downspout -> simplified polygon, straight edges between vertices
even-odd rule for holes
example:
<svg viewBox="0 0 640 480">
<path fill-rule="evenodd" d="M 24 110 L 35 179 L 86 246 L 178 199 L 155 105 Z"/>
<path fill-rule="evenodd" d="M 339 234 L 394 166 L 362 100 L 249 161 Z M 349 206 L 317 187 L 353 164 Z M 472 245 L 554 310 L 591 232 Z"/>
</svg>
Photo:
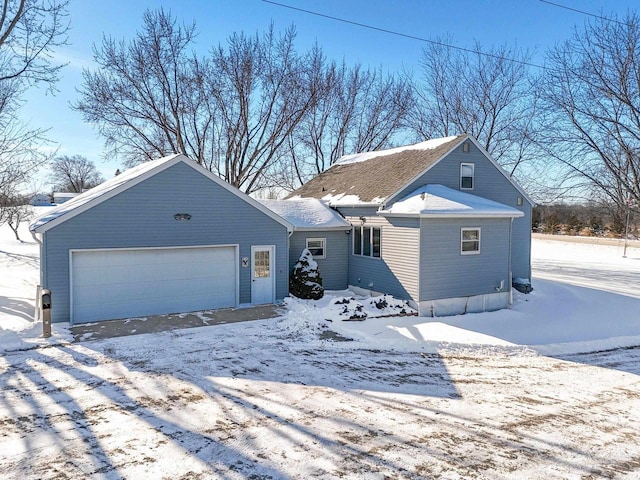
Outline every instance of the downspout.
<svg viewBox="0 0 640 480">
<path fill-rule="evenodd" d="M 512 269 L 512 230 L 514 219 L 514 217 L 511 217 L 509 228 L 509 244 L 508 267 L 508 277 L 509 301 L 509 305 L 513 305 L 513 289 L 512 284 L 513 286 Z"/>
<path fill-rule="evenodd" d="M 36 232 L 30 230 L 30 233 L 32 237 L 36 242 L 37 243 L 41 246 L 42 246 L 42 242 L 38 237 Z"/>
</svg>

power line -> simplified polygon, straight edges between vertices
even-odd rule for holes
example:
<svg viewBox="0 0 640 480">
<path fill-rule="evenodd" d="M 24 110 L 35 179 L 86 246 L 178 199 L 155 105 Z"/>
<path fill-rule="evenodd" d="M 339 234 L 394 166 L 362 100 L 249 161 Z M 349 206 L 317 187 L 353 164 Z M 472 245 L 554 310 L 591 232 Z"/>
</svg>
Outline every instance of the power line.
<svg viewBox="0 0 640 480">
<path fill-rule="evenodd" d="M 537 68 L 545 69 L 545 67 L 540 65 L 534 64 L 526 61 L 514 59 L 457 46 L 412 35 L 386 29 L 354 21 L 321 13 L 296 7 L 271 0 L 260 0 L 266 3 L 312 15 L 344 23 L 381 32 L 406 38 L 444 47 L 497 59 L 504 60 Z"/>
<path fill-rule="evenodd" d="M 540 2 L 571 11 L 589 16 L 603 20 L 620 24 L 621 25 L 626 25 L 625 23 L 617 20 L 598 15 L 588 12 L 570 7 L 556 3 L 546 0 L 539 0 Z"/>
</svg>

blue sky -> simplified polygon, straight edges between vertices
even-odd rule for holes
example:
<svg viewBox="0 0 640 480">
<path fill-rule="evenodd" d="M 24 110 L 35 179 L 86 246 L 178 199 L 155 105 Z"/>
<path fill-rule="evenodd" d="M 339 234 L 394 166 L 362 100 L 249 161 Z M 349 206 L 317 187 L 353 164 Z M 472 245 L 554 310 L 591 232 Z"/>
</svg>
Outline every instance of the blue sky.
<svg viewBox="0 0 640 480">
<path fill-rule="evenodd" d="M 105 159 L 102 141 L 91 126 L 84 123 L 79 112 L 71 111 L 69 104 L 78 98 L 76 90 L 82 83 L 82 68 L 92 68 L 92 46 L 99 43 L 103 35 L 126 40 L 132 38 L 140 27 L 143 11 L 161 6 L 170 10 L 181 21 L 188 23 L 195 21 L 199 32 L 196 48 L 203 52 L 224 41 L 232 32 L 243 31 L 249 33 L 264 30 L 272 21 L 277 32 L 293 24 L 298 28 L 297 47 L 303 51 L 317 41 L 329 58 L 381 68 L 389 73 L 406 69 L 419 74 L 419 62 L 424 43 L 417 41 L 313 16 L 257 0 L 185 0 L 178 2 L 167 0 L 71 0 L 69 45 L 59 48 L 55 55 L 57 61 L 69 62 L 58 85 L 60 92 L 53 96 L 42 90 L 30 90 L 21 116 L 34 127 L 50 129 L 48 136 L 62 155 L 82 155 L 94 161 L 106 178 L 110 178 L 120 165 L 118 159 Z M 535 0 L 330 0 L 319 1 L 299 0 L 276 0 L 281 3 L 423 38 L 452 35 L 454 44 L 461 47 L 471 47 L 476 39 L 485 47 L 516 42 L 518 46 L 533 53 L 532 63 L 543 63 L 545 50 L 569 37 L 574 26 L 581 27 L 589 17 Z M 634 2 L 617 0 L 554 0 L 555 3 L 597 14 L 614 12 L 623 17 Z M 44 177 L 40 174 L 38 187 L 48 190 Z"/>
</svg>

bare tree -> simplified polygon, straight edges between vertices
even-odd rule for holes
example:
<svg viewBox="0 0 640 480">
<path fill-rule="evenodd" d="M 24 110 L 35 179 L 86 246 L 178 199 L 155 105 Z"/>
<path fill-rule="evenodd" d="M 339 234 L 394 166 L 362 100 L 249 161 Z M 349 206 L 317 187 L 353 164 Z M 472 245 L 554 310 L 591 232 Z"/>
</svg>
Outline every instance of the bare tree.
<svg viewBox="0 0 640 480">
<path fill-rule="evenodd" d="M 262 35 L 233 34 L 224 45 L 213 48 L 208 56 L 200 57 L 191 52 L 195 39 L 195 25 L 179 25 L 169 12 L 160 10 L 145 12 L 142 28 L 130 43 L 105 37 L 100 47 L 95 49 L 95 58 L 100 67 L 97 71 L 85 71 L 81 97 L 74 107 L 83 113 L 86 120 L 95 123 L 114 154 L 123 154 L 131 164 L 172 153 L 182 153 L 216 173 L 233 185 L 249 192 L 269 185 L 269 171 L 280 157 L 287 138 L 315 100 L 315 95 L 306 64 L 306 55 L 298 54 L 294 48 L 295 32 L 292 27 L 279 36 L 270 28 Z"/>
<path fill-rule="evenodd" d="M 527 52 L 506 45 L 485 50 L 477 42 L 470 53 L 444 45 L 453 43 L 450 37 L 431 44 L 424 50 L 422 59 L 423 81 L 416 86 L 416 107 L 413 113 L 412 126 L 419 138 L 427 139 L 438 136 L 457 135 L 467 133 L 476 137 L 486 150 L 513 175 L 533 146 L 533 134 L 536 103 L 535 90 L 530 82 L 527 64 L 530 56 Z"/>
<path fill-rule="evenodd" d="M 609 200 L 624 208 L 629 199 L 640 202 L 640 19 L 636 13 L 629 13 L 624 20 L 600 18 L 574 31 L 572 38 L 551 51 L 543 81 L 543 99 L 547 123 L 542 141 L 547 147 L 547 153 L 569 169 L 574 176 L 587 182 L 596 191 L 595 195 Z"/>
<path fill-rule="evenodd" d="M 201 163 L 203 153 L 198 144 L 192 146 L 184 139 L 189 136 L 189 127 L 204 128 L 210 119 L 206 118 L 200 123 L 200 111 L 193 111 L 188 101 L 193 92 L 195 83 L 193 66 L 195 61 L 189 53 L 195 37 L 195 25 L 179 25 L 171 15 L 163 10 L 144 12 L 142 29 L 130 43 L 105 36 L 99 48 L 94 46 L 94 57 L 100 68 L 95 71 L 85 70 L 80 100 L 75 104 L 75 108 L 82 112 L 86 120 L 95 124 L 114 155 L 123 155 L 130 165 L 172 153 L 182 153 Z"/>
<path fill-rule="evenodd" d="M 0 195 L 6 197 L 14 194 L 17 187 L 24 182 L 37 166 L 45 162 L 48 158 L 37 148 L 46 142 L 43 130 L 30 128 L 18 120 L 18 112 L 21 105 L 21 96 L 29 86 L 44 84 L 50 89 L 54 88 L 61 66 L 52 64 L 51 57 L 54 48 L 66 42 L 68 0 L 0 0 L 0 159 Z"/>
<path fill-rule="evenodd" d="M 293 189 L 332 165 L 337 159 L 346 154 L 388 148 L 406 128 L 407 117 L 413 102 L 412 87 L 408 79 L 392 75 L 385 75 L 379 70 L 364 69 L 360 64 L 349 68 L 345 63 L 328 62 L 317 48 L 312 57 L 313 78 L 316 83 L 317 100 L 297 127 L 295 133 L 289 140 L 289 152 L 293 162 L 290 166 L 293 175 L 282 175 L 283 180 L 288 180 L 290 185 L 282 185 L 287 189 Z"/>
<path fill-rule="evenodd" d="M 22 222 L 30 218 L 32 211 L 27 201 L 27 198 L 21 195 L 15 194 L 10 196 L 2 195 L 0 197 L 0 225 L 6 223 L 14 233 L 16 240 L 21 241 L 19 234 L 19 227 Z"/>
<path fill-rule="evenodd" d="M 55 158 L 51 164 L 51 178 L 55 189 L 62 191 L 80 193 L 103 182 L 104 179 L 93 162 L 82 156 L 78 155 L 72 156 L 60 156 Z"/>
<path fill-rule="evenodd" d="M 300 55 L 294 50 L 295 30 L 292 26 L 280 35 L 275 35 L 272 25 L 263 35 L 247 36 L 243 33 L 231 35 L 226 49 L 220 46 L 212 51 L 211 66 L 205 87 L 205 96 L 213 99 L 220 118 L 217 140 L 219 153 L 217 171 L 228 182 L 248 192 L 271 186 L 274 181 L 270 179 L 269 171 L 285 152 L 287 140 L 317 100 L 317 87 L 313 81 L 313 70 L 308 67 L 308 60 L 313 54 Z"/>
</svg>

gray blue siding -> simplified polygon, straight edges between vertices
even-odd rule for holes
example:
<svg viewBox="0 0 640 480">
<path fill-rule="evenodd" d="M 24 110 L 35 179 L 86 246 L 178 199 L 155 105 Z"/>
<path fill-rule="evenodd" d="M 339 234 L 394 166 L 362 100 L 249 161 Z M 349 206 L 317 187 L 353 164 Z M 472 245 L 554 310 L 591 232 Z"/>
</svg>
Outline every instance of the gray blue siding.
<svg viewBox="0 0 640 480">
<path fill-rule="evenodd" d="M 239 257 L 251 257 L 251 245 L 275 245 L 276 298 L 281 299 L 288 295 L 288 235 L 286 227 L 183 163 L 179 163 L 135 186 L 45 232 L 43 247 L 43 286 L 52 290 L 52 322 L 69 322 L 69 249 L 158 247 L 239 244 Z M 239 267 L 239 303 L 251 303 L 251 268 Z M 176 221 L 173 217 L 175 213 L 189 213 L 193 217 L 188 221 Z"/>
<path fill-rule="evenodd" d="M 325 289 L 334 290 L 342 290 L 348 288 L 348 246 L 351 236 L 346 234 L 344 230 L 337 230 L 320 232 L 302 231 L 297 231 L 293 233 L 290 239 L 289 252 L 289 272 L 291 272 L 295 264 L 298 260 L 302 251 L 306 246 L 306 238 L 326 238 L 326 259 L 314 258 L 318 264 L 318 269 L 323 280 L 323 285 Z"/>
<path fill-rule="evenodd" d="M 530 262 L 531 228 L 532 206 L 524 198 L 521 206 L 517 206 L 517 198 L 523 196 L 501 172 L 497 171 L 495 165 L 470 141 L 470 152 L 464 153 L 460 145 L 445 158 L 405 188 L 396 199 L 399 199 L 426 184 L 441 184 L 450 188 L 460 190 L 460 163 L 471 163 L 475 165 L 473 190 L 463 190 L 468 193 L 489 199 L 520 210 L 524 213 L 524 217 L 514 219 L 512 239 L 512 265 L 514 277 L 531 278 Z"/>
<path fill-rule="evenodd" d="M 353 254 L 353 238 L 349 238 L 349 270 L 348 283 L 354 286 L 383 293 L 390 294 L 403 299 L 409 299 L 417 301 L 418 292 L 419 238 L 419 219 L 402 218 L 388 219 L 377 215 L 375 207 L 339 208 L 344 217 L 355 226 L 361 226 L 361 217 L 365 218 L 366 226 L 381 228 L 381 258 L 366 257 Z"/>
<path fill-rule="evenodd" d="M 506 291 L 509 287 L 509 235 L 510 219 L 422 219 L 420 246 L 420 301 L 471 296 L 494 293 L 502 280 Z M 480 253 L 473 255 L 461 255 L 460 250 L 460 237 L 462 227 L 481 227 L 481 240 Z"/>
</svg>

